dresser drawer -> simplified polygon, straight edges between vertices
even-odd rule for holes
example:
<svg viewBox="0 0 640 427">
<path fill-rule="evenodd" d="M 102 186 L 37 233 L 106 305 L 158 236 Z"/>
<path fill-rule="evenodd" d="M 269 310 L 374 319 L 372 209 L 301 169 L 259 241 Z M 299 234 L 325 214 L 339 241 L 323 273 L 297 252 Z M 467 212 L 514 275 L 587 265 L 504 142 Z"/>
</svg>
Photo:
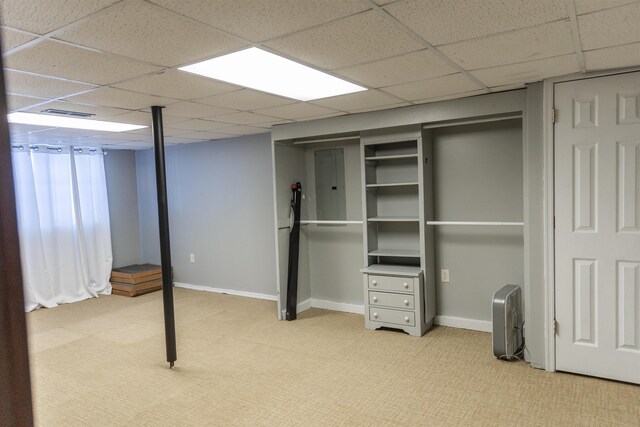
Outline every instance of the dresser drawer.
<svg viewBox="0 0 640 427">
<path fill-rule="evenodd" d="M 368 275 L 368 285 L 369 289 L 375 289 L 393 291 L 410 292 L 414 291 L 413 277 L 404 277 L 384 276 Z"/>
<path fill-rule="evenodd" d="M 379 306 L 394 307 L 404 309 L 414 309 L 414 296 L 411 294 L 397 294 L 393 293 L 381 292 L 369 291 L 369 304 Z"/>
<path fill-rule="evenodd" d="M 371 321 L 410 326 L 415 326 L 415 313 L 413 312 L 404 311 L 389 309 L 374 307 L 369 307 L 369 318 Z"/>
</svg>

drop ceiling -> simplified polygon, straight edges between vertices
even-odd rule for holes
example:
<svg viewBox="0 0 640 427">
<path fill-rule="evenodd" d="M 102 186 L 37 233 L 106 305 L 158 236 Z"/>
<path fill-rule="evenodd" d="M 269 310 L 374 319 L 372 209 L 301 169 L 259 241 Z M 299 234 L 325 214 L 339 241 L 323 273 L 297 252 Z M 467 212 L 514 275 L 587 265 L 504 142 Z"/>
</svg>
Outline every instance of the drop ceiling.
<svg viewBox="0 0 640 427">
<path fill-rule="evenodd" d="M 150 105 L 163 105 L 166 143 L 183 144 L 267 132 L 272 125 L 399 107 L 516 88 L 549 77 L 596 70 L 640 65 L 640 1 L 622 0 L 191 0 L 1 0 L 0 9 L 4 65 L 10 111 L 40 112 L 49 108 L 93 113 L 95 119 L 150 125 Z M 268 94 L 178 71 L 179 67 L 254 45 L 366 87 L 368 91 L 305 102 Z M 152 146 L 150 129 L 115 134 L 21 125 L 11 125 L 12 142 L 87 145 L 132 149 Z"/>
</svg>

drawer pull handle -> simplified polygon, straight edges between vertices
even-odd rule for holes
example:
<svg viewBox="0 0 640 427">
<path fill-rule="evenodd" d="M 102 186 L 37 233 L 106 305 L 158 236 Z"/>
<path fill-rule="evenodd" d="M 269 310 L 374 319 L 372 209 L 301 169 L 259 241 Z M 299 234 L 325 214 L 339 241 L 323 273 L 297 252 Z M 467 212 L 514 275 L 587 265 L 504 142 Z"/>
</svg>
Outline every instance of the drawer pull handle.
<svg viewBox="0 0 640 427">
<path fill-rule="evenodd" d="M 409 305 L 409 301 L 406 299 L 403 301 L 405 306 L 408 306 Z"/>
<path fill-rule="evenodd" d="M 373 286 L 376 286 L 377 285 L 377 281 L 375 280 L 373 280 L 372 283 Z"/>
<path fill-rule="evenodd" d="M 373 317 L 377 319 L 378 317 L 378 313 L 375 313 L 374 311 L 373 316 Z"/>
<path fill-rule="evenodd" d="M 404 318 L 405 322 L 407 322 L 408 323 L 410 319 L 408 316 L 405 316 Z"/>
<path fill-rule="evenodd" d="M 406 282 L 403 284 L 405 289 L 409 289 L 407 288 L 409 287 L 407 282 Z"/>
<path fill-rule="evenodd" d="M 373 302 L 375 302 L 373 303 L 378 302 L 378 298 L 377 297 L 373 297 Z"/>
</svg>

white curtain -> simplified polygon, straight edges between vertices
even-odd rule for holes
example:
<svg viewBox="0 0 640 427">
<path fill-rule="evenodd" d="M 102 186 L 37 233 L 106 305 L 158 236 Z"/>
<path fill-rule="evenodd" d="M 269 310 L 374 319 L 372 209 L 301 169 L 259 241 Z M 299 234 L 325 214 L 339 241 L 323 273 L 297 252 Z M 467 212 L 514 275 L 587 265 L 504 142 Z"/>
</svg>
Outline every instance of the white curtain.
<svg viewBox="0 0 640 427">
<path fill-rule="evenodd" d="M 109 280 L 112 264 L 111 238 L 103 153 L 98 149 L 80 149 L 25 145 L 12 150 L 17 203 L 19 235 L 25 294 L 25 310 L 30 311 L 40 306 L 50 307 L 111 293 L 111 286 Z"/>
</svg>

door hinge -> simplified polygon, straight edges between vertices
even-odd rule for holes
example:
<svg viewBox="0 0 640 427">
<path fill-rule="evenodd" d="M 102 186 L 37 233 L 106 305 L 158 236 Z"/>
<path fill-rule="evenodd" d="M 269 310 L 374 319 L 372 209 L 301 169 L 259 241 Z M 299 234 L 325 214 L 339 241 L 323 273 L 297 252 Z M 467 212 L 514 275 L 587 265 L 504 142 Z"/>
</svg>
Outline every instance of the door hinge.
<svg viewBox="0 0 640 427">
<path fill-rule="evenodd" d="M 558 321 L 554 319 L 553 326 L 553 331 L 554 335 L 557 335 L 558 333 L 559 326 Z"/>
<path fill-rule="evenodd" d="M 556 123 L 557 121 L 558 110 L 556 108 L 552 108 L 551 115 L 551 117 L 552 123 Z"/>
</svg>

